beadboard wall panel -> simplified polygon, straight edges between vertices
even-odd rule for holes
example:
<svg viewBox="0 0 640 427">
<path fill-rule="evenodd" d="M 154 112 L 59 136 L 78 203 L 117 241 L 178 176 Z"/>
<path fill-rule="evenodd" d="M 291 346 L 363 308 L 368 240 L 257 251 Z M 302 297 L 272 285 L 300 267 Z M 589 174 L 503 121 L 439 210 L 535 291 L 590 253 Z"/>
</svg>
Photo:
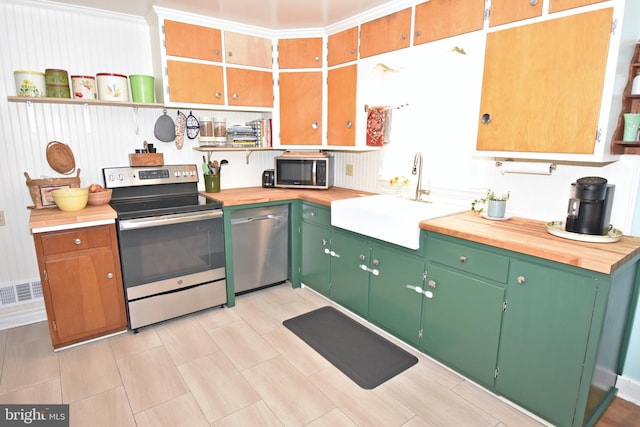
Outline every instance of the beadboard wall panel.
<svg viewBox="0 0 640 427">
<path fill-rule="evenodd" d="M 152 74 L 152 57 L 149 26 L 142 18 L 106 13 L 90 9 L 63 6 L 55 3 L 34 1 L 0 0 L 0 150 L 0 210 L 4 211 L 6 226 L 0 228 L 0 284 L 33 280 L 39 277 L 32 237 L 28 227 L 29 211 L 26 207 L 33 204 L 25 182 L 24 171 L 34 178 L 62 176 L 51 169 L 46 160 L 45 150 L 49 141 L 59 141 L 69 145 L 74 154 L 76 167 L 80 169 L 81 185 L 86 186 L 92 183 L 103 183 L 101 168 L 128 165 L 128 153 L 142 147 L 144 140 L 154 144 L 164 154 L 166 163 L 202 163 L 202 153 L 192 150 L 198 141 L 186 139 L 182 150 L 178 150 L 174 143 L 165 143 L 154 139 L 153 128 L 156 120 L 164 111 L 160 108 L 143 108 L 52 104 L 32 104 L 7 102 L 7 97 L 16 95 L 13 71 L 21 69 L 44 71 L 47 67 L 68 70 L 69 75 L 109 72 L 124 74 Z M 263 168 L 272 168 L 275 152 L 254 152 L 246 163 L 245 152 L 216 152 L 211 158 L 230 160 L 222 176 L 222 188 L 259 185 Z M 229 125 L 260 118 L 260 113 L 194 111 L 195 116 L 225 116 Z M 170 109 L 166 112 L 175 120 L 178 110 Z"/>
</svg>

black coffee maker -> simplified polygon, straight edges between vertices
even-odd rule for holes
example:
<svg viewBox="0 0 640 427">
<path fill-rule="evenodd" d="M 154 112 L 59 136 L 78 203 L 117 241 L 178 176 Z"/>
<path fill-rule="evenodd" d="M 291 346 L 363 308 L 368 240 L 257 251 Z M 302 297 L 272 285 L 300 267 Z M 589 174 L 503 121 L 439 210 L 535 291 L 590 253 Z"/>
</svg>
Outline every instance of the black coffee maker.
<svg viewBox="0 0 640 427">
<path fill-rule="evenodd" d="M 607 234 L 610 228 L 610 221 L 611 209 L 615 187 L 614 185 L 609 184 L 605 178 L 597 177 L 584 177 L 571 184 L 571 197 L 569 200 L 568 213 L 565 227 L 566 231 L 583 234 L 598 235 L 603 235 Z"/>
</svg>

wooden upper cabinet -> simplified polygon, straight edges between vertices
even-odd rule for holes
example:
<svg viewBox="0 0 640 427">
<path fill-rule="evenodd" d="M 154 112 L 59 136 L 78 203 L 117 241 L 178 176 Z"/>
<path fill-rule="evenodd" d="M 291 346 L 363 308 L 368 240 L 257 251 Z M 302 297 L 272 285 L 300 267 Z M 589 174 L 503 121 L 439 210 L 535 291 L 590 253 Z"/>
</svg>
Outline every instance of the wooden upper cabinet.
<svg viewBox="0 0 640 427">
<path fill-rule="evenodd" d="M 491 27 L 517 21 L 541 16 L 543 0 L 491 0 L 491 6 L 489 24 Z"/>
<path fill-rule="evenodd" d="M 303 38 L 281 39 L 278 42 L 279 67 L 284 69 L 305 68 L 322 68 L 322 37 L 316 37 L 314 38 Z"/>
<path fill-rule="evenodd" d="M 610 33 L 613 9 L 608 8 L 487 33 L 487 38 L 478 129 L 477 149 L 490 151 L 594 154 L 610 39 Z"/>
<path fill-rule="evenodd" d="M 224 36 L 226 54 L 226 63 L 240 65 L 252 66 L 272 69 L 272 40 L 270 39 L 245 34 L 225 31 Z"/>
<path fill-rule="evenodd" d="M 347 66 L 335 68 L 328 71 L 328 118 L 327 135 L 328 145 L 333 146 L 355 146 L 356 140 L 355 136 L 356 122 L 357 65 L 353 64 Z"/>
<path fill-rule="evenodd" d="M 228 105 L 237 106 L 273 107 L 273 75 L 271 71 L 261 71 L 227 67 L 226 71 L 227 73 Z"/>
<path fill-rule="evenodd" d="M 331 66 L 357 60 L 358 48 L 358 27 L 354 27 L 328 36 L 328 65 Z"/>
<path fill-rule="evenodd" d="M 221 48 L 221 31 L 218 29 L 189 24 L 170 20 L 164 20 L 164 26 L 166 53 L 169 56 L 173 56 L 205 60 L 218 62 L 222 62 Z"/>
<path fill-rule="evenodd" d="M 588 5 L 599 3 L 608 0 L 550 0 L 549 7 L 549 12 L 552 13 L 566 10 L 583 6 Z"/>
<path fill-rule="evenodd" d="M 215 65 L 169 60 L 167 62 L 168 75 L 169 97 L 171 102 L 180 102 L 224 105 L 224 90 L 223 67 Z"/>
<path fill-rule="evenodd" d="M 306 72 L 285 72 L 279 74 L 280 106 L 280 145 L 303 145 L 322 146 L 322 89 L 323 83 L 322 72 L 316 71 L 308 71 Z"/>
<path fill-rule="evenodd" d="M 430 0 L 430 1 L 416 5 L 415 12 L 414 39 L 414 45 L 417 45 L 482 29 L 484 18 L 484 10 L 485 0 Z"/>
<path fill-rule="evenodd" d="M 360 57 L 364 58 L 383 53 L 403 48 L 409 47 L 410 41 L 411 22 L 412 12 L 411 8 L 408 8 L 368 22 L 361 25 L 360 44 Z"/>
</svg>

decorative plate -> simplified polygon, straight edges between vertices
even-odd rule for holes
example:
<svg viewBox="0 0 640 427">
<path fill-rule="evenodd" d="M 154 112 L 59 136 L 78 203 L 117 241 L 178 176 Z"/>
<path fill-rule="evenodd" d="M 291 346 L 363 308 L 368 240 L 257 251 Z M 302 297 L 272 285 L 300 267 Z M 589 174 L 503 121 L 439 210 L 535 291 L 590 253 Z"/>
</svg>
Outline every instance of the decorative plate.
<svg viewBox="0 0 640 427">
<path fill-rule="evenodd" d="M 484 219 L 496 221 L 503 221 L 510 220 L 512 217 L 512 215 L 505 214 L 505 216 L 503 217 L 492 217 L 488 216 L 485 212 L 482 212 L 481 215 Z"/>
<path fill-rule="evenodd" d="M 606 235 L 595 235 L 583 234 L 565 231 L 565 221 L 551 221 L 546 223 L 546 228 L 549 233 L 556 236 L 572 240 L 596 243 L 611 243 L 619 241 L 622 236 L 622 232 L 618 229 L 612 227 Z"/>
</svg>

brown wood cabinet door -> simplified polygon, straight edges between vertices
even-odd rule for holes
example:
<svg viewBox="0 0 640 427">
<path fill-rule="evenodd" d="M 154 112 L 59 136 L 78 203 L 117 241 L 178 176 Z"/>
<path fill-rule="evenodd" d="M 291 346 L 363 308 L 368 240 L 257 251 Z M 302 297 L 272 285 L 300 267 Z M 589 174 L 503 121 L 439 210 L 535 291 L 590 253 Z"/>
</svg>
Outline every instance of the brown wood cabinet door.
<svg viewBox="0 0 640 427">
<path fill-rule="evenodd" d="M 225 31 L 224 36 L 226 55 L 225 61 L 230 64 L 253 66 L 263 68 L 273 68 L 272 53 L 272 43 L 271 39 L 264 38 L 235 32 Z"/>
<path fill-rule="evenodd" d="M 599 3 L 608 0 L 550 0 L 549 7 L 549 12 L 552 13 L 579 7 L 582 6 Z"/>
<path fill-rule="evenodd" d="M 339 146 L 355 146 L 355 130 L 357 71 L 357 64 L 347 66 L 333 69 L 328 71 L 328 124 L 327 128 L 328 136 L 328 145 Z"/>
<path fill-rule="evenodd" d="M 414 45 L 417 45 L 482 29 L 484 18 L 484 10 L 485 0 L 432 0 L 417 5 L 415 9 Z"/>
<path fill-rule="evenodd" d="M 166 51 L 167 55 L 220 62 L 222 61 L 221 48 L 221 31 L 217 29 L 184 23 L 169 20 L 165 20 L 164 24 Z"/>
<path fill-rule="evenodd" d="M 114 264 L 114 255 L 110 248 L 99 248 L 48 259 L 45 265 L 48 277 L 48 284 L 55 321 L 55 335 L 59 343 L 69 343 L 98 335 L 103 332 L 126 327 L 122 283 L 120 278 L 119 265 Z"/>
<path fill-rule="evenodd" d="M 185 102 L 190 103 L 213 104 L 219 105 L 224 104 L 224 90 L 223 67 L 214 65 L 168 60 L 167 63 L 168 68 L 169 96 L 171 102 Z"/>
<path fill-rule="evenodd" d="M 242 69 L 228 67 L 226 71 L 227 73 L 227 84 L 229 97 L 228 104 L 234 106 L 273 107 L 273 76 L 272 72 Z"/>
<path fill-rule="evenodd" d="M 279 67 L 284 69 L 305 68 L 318 68 L 322 67 L 322 38 L 318 37 L 314 38 L 304 38 L 280 39 L 278 43 Z"/>
<path fill-rule="evenodd" d="M 280 145 L 311 145 L 318 146 L 322 145 L 322 72 L 288 72 L 280 74 L 279 79 L 280 101 Z"/>
<path fill-rule="evenodd" d="M 412 13 L 411 8 L 408 8 L 368 22 L 361 25 L 360 44 L 360 57 L 363 58 L 403 48 L 409 47 L 411 26 L 411 19 Z"/>
<path fill-rule="evenodd" d="M 612 9 L 609 8 L 489 33 L 487 38 L 477 145 L 477 150 L 528 152 L 544 152 L 593 154 L 600 109 L 610 36 Z"/>
<path fill-rule="evenodd" d="M 531 18 L 541 16 L 543 0 L 537 0 L 533 6 L 529 0 L 492 0 L 491 3 L 490 16 L 489 23 L 491 27 L 503 24 Z"/>
<path fill-rule="evenodd" d="M 357 60 L 358 46 L 358 27 L 354 27 L 328 36 L 328 65 L 331 66 Z"/>
</svg>

